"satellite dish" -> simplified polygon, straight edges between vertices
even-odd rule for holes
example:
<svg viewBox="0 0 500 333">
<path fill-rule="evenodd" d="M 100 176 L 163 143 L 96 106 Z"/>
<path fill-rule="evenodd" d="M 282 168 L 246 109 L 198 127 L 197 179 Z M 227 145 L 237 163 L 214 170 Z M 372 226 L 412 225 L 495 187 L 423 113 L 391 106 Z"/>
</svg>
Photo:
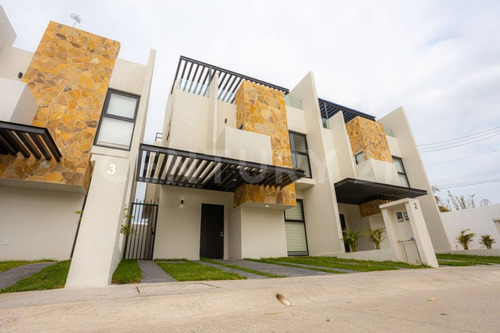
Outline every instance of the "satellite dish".
<svg viewBox="0 0 500 333">
<path fill-rule="evenodd" d="M 72 13 L 70 16 L 74 21 L 75 19 L 75 22 L 73 26 L 74 28 L 77 22 L 78 23 L 80 24 L 81 23 L 81 19 L 79 15 L 80 14 L 76 14 Z"/>
</svg>

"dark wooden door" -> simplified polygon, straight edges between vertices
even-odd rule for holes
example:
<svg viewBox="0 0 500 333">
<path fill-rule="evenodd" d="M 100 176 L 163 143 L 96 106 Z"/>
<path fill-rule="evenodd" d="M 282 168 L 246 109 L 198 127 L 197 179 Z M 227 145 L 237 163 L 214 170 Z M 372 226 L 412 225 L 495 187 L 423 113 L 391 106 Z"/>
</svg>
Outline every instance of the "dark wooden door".
<svg viewBox="0 0 500 333">
<path fill-rule="evenodd" d="M 345 218 L 344 214 L 339 214 L 340 222 L 342 231 L 347 229 L 346 226 Z M 347 243 L 344 242 L 345 250 L 346 253 L 350 252 L 350 249 Z"/>
<path fill-rule="evenodd" d="M 214 259 L 223 259 L 223 249 L 224 239 L 223 235 L 224 225 L 224 206 L 220 205 L 202 204 L 201 228 L 200 245 L 200 257 Z"/>
</svg>

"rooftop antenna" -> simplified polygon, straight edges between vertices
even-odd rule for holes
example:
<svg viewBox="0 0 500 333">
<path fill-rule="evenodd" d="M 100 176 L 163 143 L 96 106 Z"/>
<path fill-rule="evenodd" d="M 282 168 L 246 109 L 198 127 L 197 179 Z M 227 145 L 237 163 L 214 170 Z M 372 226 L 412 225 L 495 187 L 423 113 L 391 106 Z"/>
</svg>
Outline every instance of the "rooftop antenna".
<svg viewBox="0 0 500 333">
<path fill-rule="evenodd" d="M 80 14 L 76 14 L 72 13 L 70 16 L 74 21 L 75 19 L 75 22 L 73 26 L 74 27 L 75 27 L 77 22 L 78 23 L 80 24 L 81 23 L 81 19 L 79 15 Z"/>
</svg>

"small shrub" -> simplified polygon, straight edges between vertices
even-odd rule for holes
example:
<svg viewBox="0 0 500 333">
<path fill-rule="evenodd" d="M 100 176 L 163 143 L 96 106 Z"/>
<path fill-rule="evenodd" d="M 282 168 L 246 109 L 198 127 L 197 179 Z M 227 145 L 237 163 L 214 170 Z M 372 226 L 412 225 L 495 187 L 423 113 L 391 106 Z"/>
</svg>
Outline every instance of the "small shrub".
<svg viewBox="0 0 500 333">
<path fill-rule="evenodd" d="M 484 246 L 488 249 L 492 249 L 492 244 L 496 243 L 495 239 L 492 238 L 491 235 L 486 234 L 484 235 L 480 235 L 481 239 L 479 242 L 480 244 Z"/>
<path fill-rule="evenodd" d="M 475 235 L 475 233 L 466 233 L 471 230 L 469 229 L 462 229 L 460 233 L 456 238 L 457 242 L 465 249 L 463 250 L 468 250 L 468 244 L 473 241 L 472 240 Z"/>
<path fill-rule="evenodd" d="M 358 240 L 362 235 L 361 236 L 361 231 L 357 230 L 357 231 L 346 229 L 342 231 L 343 233 L 343 238 L 344 242 L 348 244 L 350 249 L 353 253 L 357 251 Z"/>
<path fill-rule="evenodd" d="M 377 250 L 379 250 L 381 242 L 383 241 L 385 237 L 384 232 L 385 234 L 385 228 L 381 227 L 383 228 L 379 228 L 371 229 L 367 230 L 364 236 L 368 237 L 374 244 Z"/>
</svg>

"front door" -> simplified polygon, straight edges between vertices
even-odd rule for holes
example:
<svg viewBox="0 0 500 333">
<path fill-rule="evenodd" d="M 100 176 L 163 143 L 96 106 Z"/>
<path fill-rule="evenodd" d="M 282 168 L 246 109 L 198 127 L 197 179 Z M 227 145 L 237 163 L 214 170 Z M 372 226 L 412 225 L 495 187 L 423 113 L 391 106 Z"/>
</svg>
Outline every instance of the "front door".
<svg viewBox="0 0 500 333">
<path fill-rule="evenodd" d="M 200 258 L 223 259 L 223 249 L 224 239 L 223 235 L 224 225 L 224 206 L 220 205 L 202 204 L 201 228 L 200 245 Z"/>
</svg>

